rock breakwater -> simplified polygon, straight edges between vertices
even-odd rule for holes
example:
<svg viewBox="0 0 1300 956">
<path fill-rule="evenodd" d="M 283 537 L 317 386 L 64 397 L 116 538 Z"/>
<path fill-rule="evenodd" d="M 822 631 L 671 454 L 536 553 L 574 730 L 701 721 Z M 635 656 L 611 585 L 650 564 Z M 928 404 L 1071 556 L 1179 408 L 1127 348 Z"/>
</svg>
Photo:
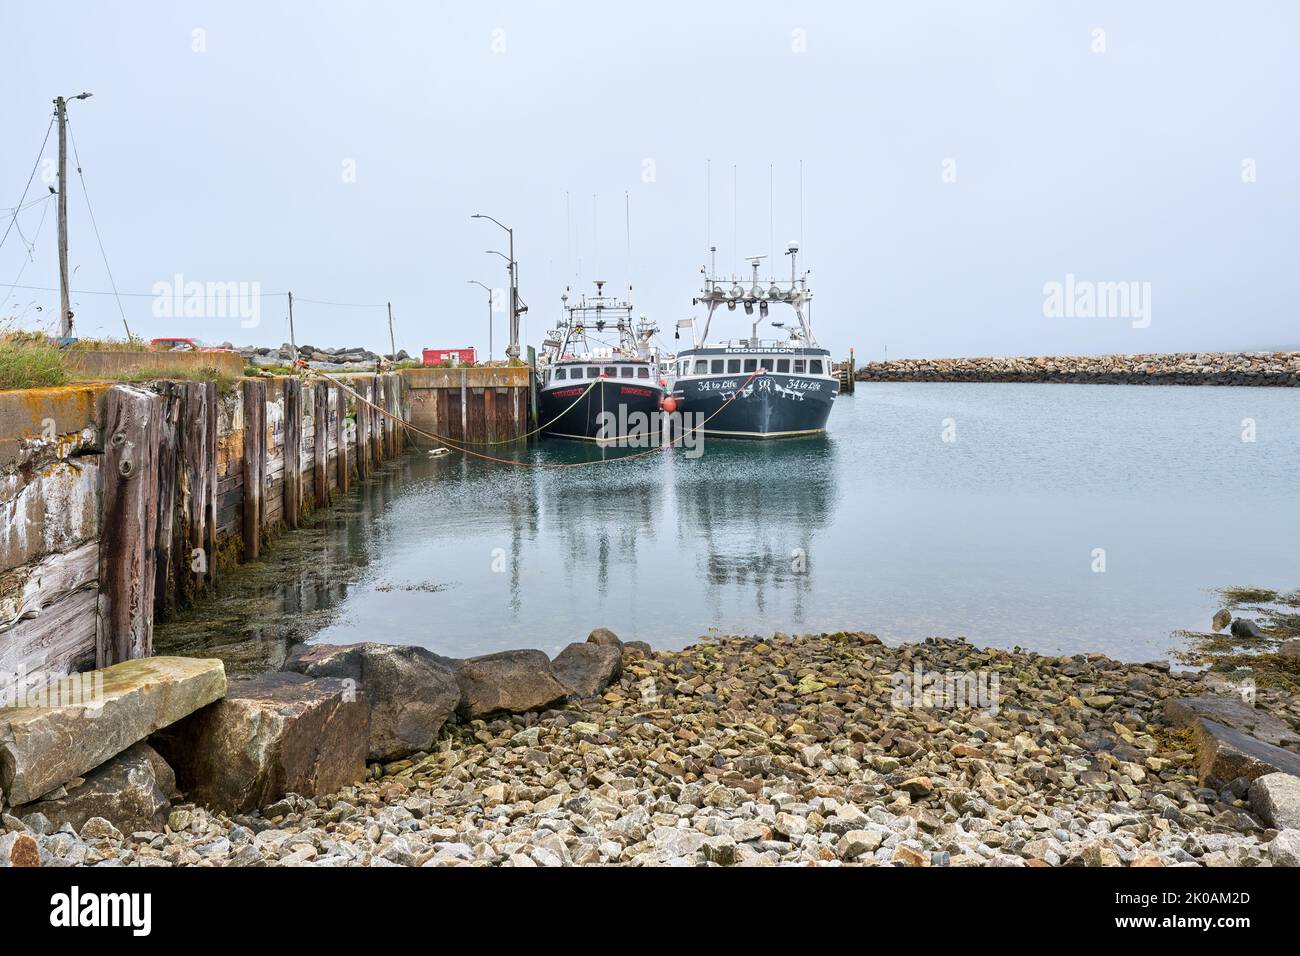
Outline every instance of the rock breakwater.
<svg viewBox="0 0 1300 956">
<path fill-rule="evenodd" d="M 1300 352 L 1190 353 L 1087 356 L 954 358 L 950 359 L 903 359 L 859 365 L 855 378 L 862 381 L 905 382 L 962 382 L 1267 386 L 1300 387 Z"/>
</svg>

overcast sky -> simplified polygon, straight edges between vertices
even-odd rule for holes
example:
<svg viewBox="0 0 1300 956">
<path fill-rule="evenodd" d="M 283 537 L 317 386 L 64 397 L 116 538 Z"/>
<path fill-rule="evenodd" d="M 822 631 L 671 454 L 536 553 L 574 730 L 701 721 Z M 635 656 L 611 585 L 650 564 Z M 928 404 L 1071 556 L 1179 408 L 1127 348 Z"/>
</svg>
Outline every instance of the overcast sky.
<svg viewBox="0 0 1300 956">
<path fill-rule="evenodd" d="M 564 285 L 633 284 L 635 305 L 666 330 L 688 315 L 711 237 L 728 272 L 742 256 L 770 253 L 801 237 L 814 291 L 814 331 L 839 356 L 854 346 L 861 357 L 1084 353 L 1300 347 L 1300 123 L 1300 4 L 1251 2 L 719 3 L 252 2 L 123 4 L 3 0 L 0 19 L 6 62 L 0 100 L 0 208 L 17 203 L 45 134 L 55 94 L 95 93 L 69 110 L 93 210 L 132 331 L 275 346 L 288 338 L 284 296 L 372 305 L 365 309 L 297 303 L 297 341 L 388 349 L 384 302 L 392 301 L 399 347 L 487 345 L 486 295 L 468 279 L 504 286 L 503 232 L 469 216 L 481 210 L 514 227 L 531 343 L 557 315 Z M 58 286 L 53 201 L 26 209 L 0 252 L 0 312 L 31 328 L 57 315 L 57 294 L 7 286 Z M 235 317 L 159 318 L 150 292 L 179 273 L 186 281 L 259 283 L 263 295 L 257 328 Z M 1150 283 L 1149 320 L 1044 316 L 1044 284 L 1076 280 Z M 73 289 L 110 289 L 76 173 L 68 192 Z M 72 302 L 81 336 L 122 334 L 114 298 L 80 293 Z M 42 163 L 27 201 L 49 195 Z M 724 317 L 715 331 L 743 335 L 746 323 Z M 497 315 L 496 355 L 504 348 L 505 316 Z"/>
</svg>

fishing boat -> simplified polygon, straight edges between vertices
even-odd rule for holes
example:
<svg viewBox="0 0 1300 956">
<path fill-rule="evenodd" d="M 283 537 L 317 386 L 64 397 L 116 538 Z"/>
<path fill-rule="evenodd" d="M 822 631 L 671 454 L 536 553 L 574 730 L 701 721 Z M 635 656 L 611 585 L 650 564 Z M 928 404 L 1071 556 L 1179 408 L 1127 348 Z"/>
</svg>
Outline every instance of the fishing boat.
<svg viewBox="0 0 1300 956">
<path fill-rule="evenodd" d="M 659 355 L 651 340 L 659 330 L 643 315 L 634 320 L 631 300 L 604 294 L 605 281 L 597 279 L 595 296 L 582 295 L 571 304 L 568 288 L 561 298 L 564 318 L 546 338 L 538 364 L 538 414 L 543 436 L 609 444 L 651 432 L 668 389 L 660 376 Z"/>
<path fill-rule="evenodd" d="M 691 304 L 708 308 L 701 332 L 695 336 L 695 319 L 685 320 L 678 327 L 691 329 L 694 345 L 677 352 L 671 405 L 690 416 L 706 435 L 746 438 L 777 438 L 823 433 L 839 388 L 828 350 L 818 346 L 812 332 L 809 306 L 813 294 L 808 285 L 807 273 L 797 274 L 798 244 L 791 243 L 786 254 L 791 258 L 791 280 L 760 282 L 759 271 L 764 256 L 748 257 L 753 272 L 747 287 L 736 276 L 722 277 L 716 273 L 716 246 L 710 250 L 715 261 L 704 274 L 704 288 Z M 742 307 L 751 324 L 749 337 L 713 341 L 709 337 L 714 317 L 721 306 L 731 313 Z M 790 306 L 796 322 L 771 321 L 772 326 L 786 331 L 785 338 L 760 339 L 759 327 L 776 305 Z"/>
</svg>

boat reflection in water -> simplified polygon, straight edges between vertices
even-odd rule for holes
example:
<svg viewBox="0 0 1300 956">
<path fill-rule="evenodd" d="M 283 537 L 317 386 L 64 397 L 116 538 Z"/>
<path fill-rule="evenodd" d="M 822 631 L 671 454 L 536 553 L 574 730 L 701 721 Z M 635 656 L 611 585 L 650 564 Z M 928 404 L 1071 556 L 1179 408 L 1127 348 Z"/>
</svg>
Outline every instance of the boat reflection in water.
<svg viewBox="0 0 1300 956">
<path fill-rule="evenodd" d="M 792 592 L 791 607 L 782 610 L 795 625 L 802 622 L 805 598 L 811 591 L 817 557 L 814 538 L 834 521 L 836 498 L 833 439 L 823 433 L 777 442 L 707 440 L 699 460 L 678 462 L 675 471 L 675 516 L 679 541 L 690 543 L 683 553 L 693 554 L 698 576 L 705 584 L 709 604 L 716 617 L 743 595 L 764 614 L 785 588 Z"/>
</svg>

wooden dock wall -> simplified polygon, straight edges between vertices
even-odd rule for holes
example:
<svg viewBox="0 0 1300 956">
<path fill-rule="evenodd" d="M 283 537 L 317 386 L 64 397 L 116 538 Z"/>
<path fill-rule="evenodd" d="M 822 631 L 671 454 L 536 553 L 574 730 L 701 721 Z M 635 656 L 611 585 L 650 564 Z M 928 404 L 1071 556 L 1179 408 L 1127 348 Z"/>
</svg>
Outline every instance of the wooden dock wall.
<svg viewBox="0 0 1300 956">
<path fill-rule="evenodd" d="M 282 529 L 296 527 L 313 508 L 322 507 L 405 449 L 402 431 L 393 421 L 345 392 L 339 381 L 401 418 L 410 412 L 402 377 L 392 373 L 348 376 L 337 380 L 282 378 L 243 379 L 221 395 L 213 382 L 161 381 L 139 386 L 101 384 L 0 393 L 0 684 L 16 673 L 58 675 L 152 654 L 152 623 L 187 605 L 214 586 L 223 567 L 259 556 L 268 538 Z"/>
</svg>

